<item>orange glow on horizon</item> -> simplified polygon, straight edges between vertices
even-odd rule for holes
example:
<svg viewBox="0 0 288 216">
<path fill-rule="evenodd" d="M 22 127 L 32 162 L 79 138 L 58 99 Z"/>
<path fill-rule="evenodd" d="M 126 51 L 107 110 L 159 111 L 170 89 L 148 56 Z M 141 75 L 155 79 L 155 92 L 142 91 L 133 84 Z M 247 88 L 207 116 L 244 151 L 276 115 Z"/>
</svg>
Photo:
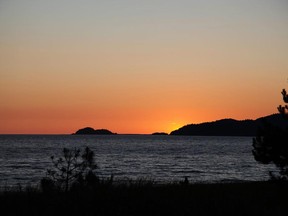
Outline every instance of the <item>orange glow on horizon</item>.
<svg viewBox="0 0 288 216">
<path fill-rule="evenodd" d="M 83 127 L 104 128 L 120 134 L 150 134 L 154 132 L 170 132 L 187 124 L 206 122 L 224 118 L 245 119 L 254 119 L 277 112 L 277 106 L 281 104 L 281 90 L 287 88 L 288 66 L 287 55 L 288 51 L 287 4 L 283 1 L 267 1 L 255 0 L 252 5 L 246 1 L 224 1 L 220 3 L 214 0 L 200 1 L 99 1 L 87 1 L 87 5 L 75 0 L 67 7 L 66 1 L 31 1 L 28 5 L 25 0 L 1 1 L 0 14 L 0 134 L 70 134 Z"/>
<path fill-rule="evenodd" d="M 92 127 L 96 129 L 104 128 L 119 134 L 150 134 L 154 132 L 164 132 L 168 133 L 181 127 L 188 124 L 212 121 L 223 118 L 229 118 L 231 117 L 239 120 L 244 119 L 254 119 L 266 115 L 265 110 L 258 115 L 251 113 L 251 116 L 243 116 L 239 115 L 235 116 L 230 116 L 227 111 L 222 113 L 213 113 L 208 109 L 202 109 L 189 112 L 189 110 L 182 110 L 174 111 L 170 110 L 166 111 L 159 110 L 155 112 L 149 112 L 133 110 L 127 111 L 123 110 L 122 112 L 118 110 L 118 113 L 107 112 L 109 111 L 99 113 L 86 110 L 81 112 L 77 111 L 61 112 L 57 114 L 57 111 L 49 113 L 48 111 L 45 113 L 40 110 L 36 110 L 32 112 L 12 111 L 8 111 L 5 113 L 6 119 L 2 117 L 2 126 L 0 126 L 0 130 L 1 134 L 70 134 L 81 128 L 88 127 Z"/>
</svg>

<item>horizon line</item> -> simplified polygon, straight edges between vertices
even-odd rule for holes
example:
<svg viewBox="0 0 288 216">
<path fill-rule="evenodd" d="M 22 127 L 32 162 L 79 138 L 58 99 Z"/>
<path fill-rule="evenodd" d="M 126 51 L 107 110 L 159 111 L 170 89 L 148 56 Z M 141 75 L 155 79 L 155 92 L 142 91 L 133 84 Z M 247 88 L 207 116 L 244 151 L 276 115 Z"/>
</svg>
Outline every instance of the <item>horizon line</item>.
<svg viewBox="0 0 288 216">
<path fill-rule="evenodd" d="M 221 120 L 230 119 L 234 120 L 239 121 L 251 120 L 254 121 L 261 118 L 277 114 L 281 115 L 278 113 L 274 113 L 267 115 L 253 119 L 242 119 L 242 120 L 231 118 L 227 118 L 217 119 L 215 120 L 198 123 L 192 123 L 186 124 L 182 126 L 177 129 L 173 130 L 170 132 L 159 131 L 148 133 L 122 133 L 112 132 L 115 133 L 111 135 L 151 135 L 155 133 L 165 133 L 169 135 L 174 131 L 179 129 L 185 126 L 192 125 L 192 124 L 196 125 L 206 123 L 210 123 L 215 122 Z M 75 133 L 76 132 L 71 132 L 73 133 L 0 133 L 0 135 L 71 135 Z M 99 135 L 102 136 L 103 136 L 103 134 Z M 90 126 L 85 126 L 88 127 Z M 89 135 L 88 133 L 87 135 Z M 93 137 L 93 134 L 92 135 Z"/>
</svg>

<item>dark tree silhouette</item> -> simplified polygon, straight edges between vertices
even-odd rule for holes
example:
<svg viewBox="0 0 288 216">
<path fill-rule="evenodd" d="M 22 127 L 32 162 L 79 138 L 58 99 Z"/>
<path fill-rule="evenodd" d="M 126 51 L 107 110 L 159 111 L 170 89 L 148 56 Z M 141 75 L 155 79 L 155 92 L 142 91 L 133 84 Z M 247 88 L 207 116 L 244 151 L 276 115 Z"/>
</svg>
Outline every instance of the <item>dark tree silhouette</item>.
<svg viewBox="0 0 288 216">
<path fill-rule="evenodd" d="M 287 113 L 288 109 L 288 105 L 282 106 L 283 105 L 279 105 L 278 110 L 280 113 L 281 114 L 282 114 L 284 118 L 288 118 L 288 111 Z M 283 97 L 283 101 L 286 103 L 288 103 L 288 95 L 285 89 L 283 89 L 281 93 L 282 93 Z"/>
<path fill-rule="evenodd" d="M 279 172 L 280 176 L 275 176 L 271 171 L 270 174 L 271 179 L 288 180 L 288 128 L 282 128 L 272 125 L 267 122 L 264 122 L 263 127 L 259 128 L 257 137 L 253 139 L 253 153 L 255 160 L 259 162 L 264 164 L 273 163 L 279 168 Z M 288 120 L 288 105 L 283 105 L 278 106 L 278 110 L 282 116 Z M 281 93 L 282 93 L 284 102 L 288 104 L 288 97 L 287 93 L 284 88 Z"/>
<path fill-rule="evenodd" d="M 67 192 L 73 184 L 78 183 L 82 184 L 86 177 L 91 177 L 93 174 L 93 170 L 97 168 L 97 167 L 94 161 L 94 152 L 87 147 L 86 147 L 81 155 L 80 149 L 76 149 L 71 150 L 66 148 L 63 149 L 63 157 L 56 159 L 52 155 L 51 159 L 53 164 L 53 168 L 47 170 L 47 177 L 42 180 L 42 188 L 46 186 L 50 189 L 53 186 L 61 189 Z"/>
</svg>

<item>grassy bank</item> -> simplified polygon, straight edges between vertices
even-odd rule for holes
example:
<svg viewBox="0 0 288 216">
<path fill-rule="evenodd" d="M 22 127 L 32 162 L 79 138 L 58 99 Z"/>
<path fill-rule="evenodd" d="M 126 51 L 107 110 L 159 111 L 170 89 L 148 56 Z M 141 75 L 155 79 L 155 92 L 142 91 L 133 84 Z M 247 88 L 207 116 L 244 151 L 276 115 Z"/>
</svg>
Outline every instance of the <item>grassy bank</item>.
<svg viewBox="0 0 288 216">
<path fill-rule="evenodd" d="M 288 184 L 284 182 L 256 182 L 242 183 L 210 184 L 191 184 L 185 185 L 177 184 L 155 185 L 151 183 L 138 182 L 130 184 L 110 184 L 106 182 L 90 188 L 84 188 L 70 191 L 66 193 L 58 191 L 43 192 L 32 188 L 20 191 L 7 191 L 1 192 L 0 199 L 1 215 L 126 215 L 190 215 L 282 215 L 286 215 L 288 210 Z"/>
</svg>

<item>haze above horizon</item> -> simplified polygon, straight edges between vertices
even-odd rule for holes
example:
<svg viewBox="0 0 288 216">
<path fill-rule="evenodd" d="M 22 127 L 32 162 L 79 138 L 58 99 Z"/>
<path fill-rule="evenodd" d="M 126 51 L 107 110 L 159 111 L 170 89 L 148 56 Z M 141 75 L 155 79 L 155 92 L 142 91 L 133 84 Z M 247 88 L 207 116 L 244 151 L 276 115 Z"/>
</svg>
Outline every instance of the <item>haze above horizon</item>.
<svg viewBox="0 0 288 216">
<path fill-rule="evenodd" d="M 139 1 L 135 0 L 109 1 L 76 0 L 36 1 L 10 0 L 0 2 L 0 134 L 69 134 L 82 127 L 106 128 L 114 132 L 124 134 L 147 134 L 158 131 L 169 132 L 187 124 L 211 121 L 224 118 L 245 119 L 254 119 L 277 112 L 277 105 L 282 104 L 281 89 L 287 88 L 288 68 L 288 2 L 284 0 L 239 0 L 207 0 L 203 1 L 189 0 L 155 0 Z"/>
</svg>

